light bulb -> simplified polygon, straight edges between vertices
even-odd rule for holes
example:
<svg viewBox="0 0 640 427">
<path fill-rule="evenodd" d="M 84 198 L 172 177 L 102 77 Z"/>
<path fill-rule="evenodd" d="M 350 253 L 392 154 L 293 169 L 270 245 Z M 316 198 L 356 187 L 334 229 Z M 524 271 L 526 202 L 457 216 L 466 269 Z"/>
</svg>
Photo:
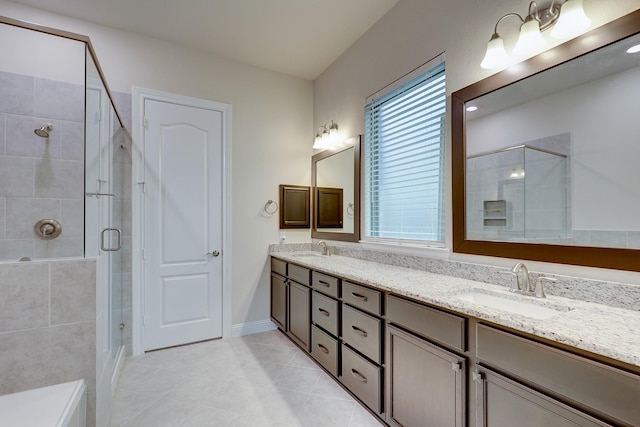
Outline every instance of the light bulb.
<svg viewBox="0 0 640 427">
<path fill-rule="evenodd" d="M 525 55 L 533 53 L 543 48 L 546 44 L 546 42 L 540 31 L 539 21 L 538 21 L 530 15 L 522 25 L 520 29 L 520 34 L 516 44 L 513 50 L 513 52 L 519 55 Z"/>
<path fill-rule="evenodd" d="M 485 69 L 492 69 L 497 68 L 504 65 L 508 63 L 509 57 L 504 47 L 504 43 L 502 38 L 496 33 L 494 33 L 487 45 L 487 49 L 484 58 L 481 63 L 480 66 Z"/>
<path fill-rule="evenodd" d="M 578 35 L 588 28 L 591 24 L 591 20 L 586 15 L 583 8 L 583 4 L 582 0 L 567 0 L 561 7 L 560 15 L 557 22 L 551 32 L 551 36 L 555 38 L 566 38 Z"/>
<path fill-rule="evenodd" d="M 326 139 L 322 137 L 324 136 L 324 132 L 323 131 L 322 135 L 319 129 L 314 140 L 314 144 L 312 148 L 315 149 L 322 149 L 326 148 L 326 144 L 325 143 Z"/>
</svg>

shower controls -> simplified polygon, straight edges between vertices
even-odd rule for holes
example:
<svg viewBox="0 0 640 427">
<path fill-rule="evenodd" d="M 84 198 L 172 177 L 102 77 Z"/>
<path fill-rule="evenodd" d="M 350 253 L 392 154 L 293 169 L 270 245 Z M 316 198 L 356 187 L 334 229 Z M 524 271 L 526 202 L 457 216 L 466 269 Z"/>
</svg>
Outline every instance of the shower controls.
<svg viewBox="0 0 640 427">
<path fill-rule="evenodd" d="M 45 240 L 49 240 L 53 239 L 57 237 L 61 234 L 62 230 L 61 223 L 54 219 L 42 219 L 37 222 L 34 226 L 34 231 L 37 236 L 41 239 Z"/>
</svg>

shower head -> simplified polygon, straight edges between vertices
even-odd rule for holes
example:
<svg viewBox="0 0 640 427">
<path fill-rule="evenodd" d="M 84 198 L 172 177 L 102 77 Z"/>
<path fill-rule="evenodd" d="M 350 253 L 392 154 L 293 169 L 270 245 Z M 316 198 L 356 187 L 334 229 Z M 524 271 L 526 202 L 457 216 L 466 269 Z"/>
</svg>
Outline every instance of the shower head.
<svg viewBox="0 0 640 427">
<path fill-rule="evenodd" d="M 37 129 L 34 130 L 34 133 L 40 137 L 44 138 L 48 138 L 49 136 L 49 132 L 53 130 L 53 125 L 50 123 L 45 123 L 41 128 Z"/>
</svg>

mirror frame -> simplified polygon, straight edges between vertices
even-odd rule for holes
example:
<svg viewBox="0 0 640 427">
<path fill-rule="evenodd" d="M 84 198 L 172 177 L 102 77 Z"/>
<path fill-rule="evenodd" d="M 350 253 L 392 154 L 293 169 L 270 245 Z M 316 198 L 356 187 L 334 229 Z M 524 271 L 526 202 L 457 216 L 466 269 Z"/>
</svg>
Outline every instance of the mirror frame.
<svg viewBox="0 0 640 427">
<path fill-rule="evenodd" d="M 640 250 L 616 248 L 504 242 L 471 240 L 466 239 L 465 203 L 466 151 L 465 106 L 466 102 L 504 87 L 558 65 L 640 32 L 640 9 L 626 15 L 534 57 L 457 91 L 451 94 L 452 148 L 452 201 L 453 253 L 459 253 L 529 260 L 632 271 L 640 271 Z"/>
<path fill-rule="evenodd" d="M 312 202 L 313 208 L 311 234 L 312 238 L 341 241 L 354 242 L 359 242 L 360 238 L 360 193 L 361 159 L 361 151 L 362 135 L 358 135 L 355 139 L 353 146 L 354 150 L 354 175 L 353 179 L 354 191 L 354 233 L 325 232 L 318 231 L 317 226 L 316 205 L 317 207 L 317 195 L 316 191 L 317 185 L 317 162 L 339 153 L 352 147 L 342 148 L 338 150 L 325 150 L 312 156 Z"/>
</svg>

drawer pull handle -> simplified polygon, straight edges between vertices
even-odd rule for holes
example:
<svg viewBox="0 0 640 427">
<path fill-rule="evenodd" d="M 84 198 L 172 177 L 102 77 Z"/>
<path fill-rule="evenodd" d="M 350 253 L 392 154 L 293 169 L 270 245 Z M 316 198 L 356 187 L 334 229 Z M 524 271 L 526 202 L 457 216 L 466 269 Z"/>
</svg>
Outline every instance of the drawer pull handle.
<svg viewBox="0 0 640 427">
<path fill-rule="evenodd" d="M 354 377 L 360 381 L 364 383 L 367 383 L 367 378 L 360 373 L 356 370 L 355 369 L 351 369 L 351 372 Z"/>
<path fill-rule="evenodd" d="M 354 331 L 355 332 L 359 335 L 364 336 L 362 337 L 367 337 L 368 335 L 368 333 L 364 330 L 356 326 L 353 325 L 351 326 Z"/>
<path fill-rule="evenodd" d="M 350 294 L 355 298 L 359 299 L 366 302 L 368 300 L 367 296 L 363 295 L 353 292 Z"/>
<path fill-rule="evenodd" d="M 330 284 L 324 281 L 320 280 L 319 279 L 319 284 L 325 287 L 330 287 Z"/>
<path fill-rule="evenodd" d="M 329 311 L 326 310 L 322 308 L 318 308 L 318 311 L 324 315 L 328 317 L 330 316 L 330 315 Z"/>
<path fill-rule="evenodd" d="M 327 354 L 329 354 L 329 352 L 328 348 L 327 348 L 321 344 L 317 344 L 318 348 L 324 353 Z"/>
</svg>

